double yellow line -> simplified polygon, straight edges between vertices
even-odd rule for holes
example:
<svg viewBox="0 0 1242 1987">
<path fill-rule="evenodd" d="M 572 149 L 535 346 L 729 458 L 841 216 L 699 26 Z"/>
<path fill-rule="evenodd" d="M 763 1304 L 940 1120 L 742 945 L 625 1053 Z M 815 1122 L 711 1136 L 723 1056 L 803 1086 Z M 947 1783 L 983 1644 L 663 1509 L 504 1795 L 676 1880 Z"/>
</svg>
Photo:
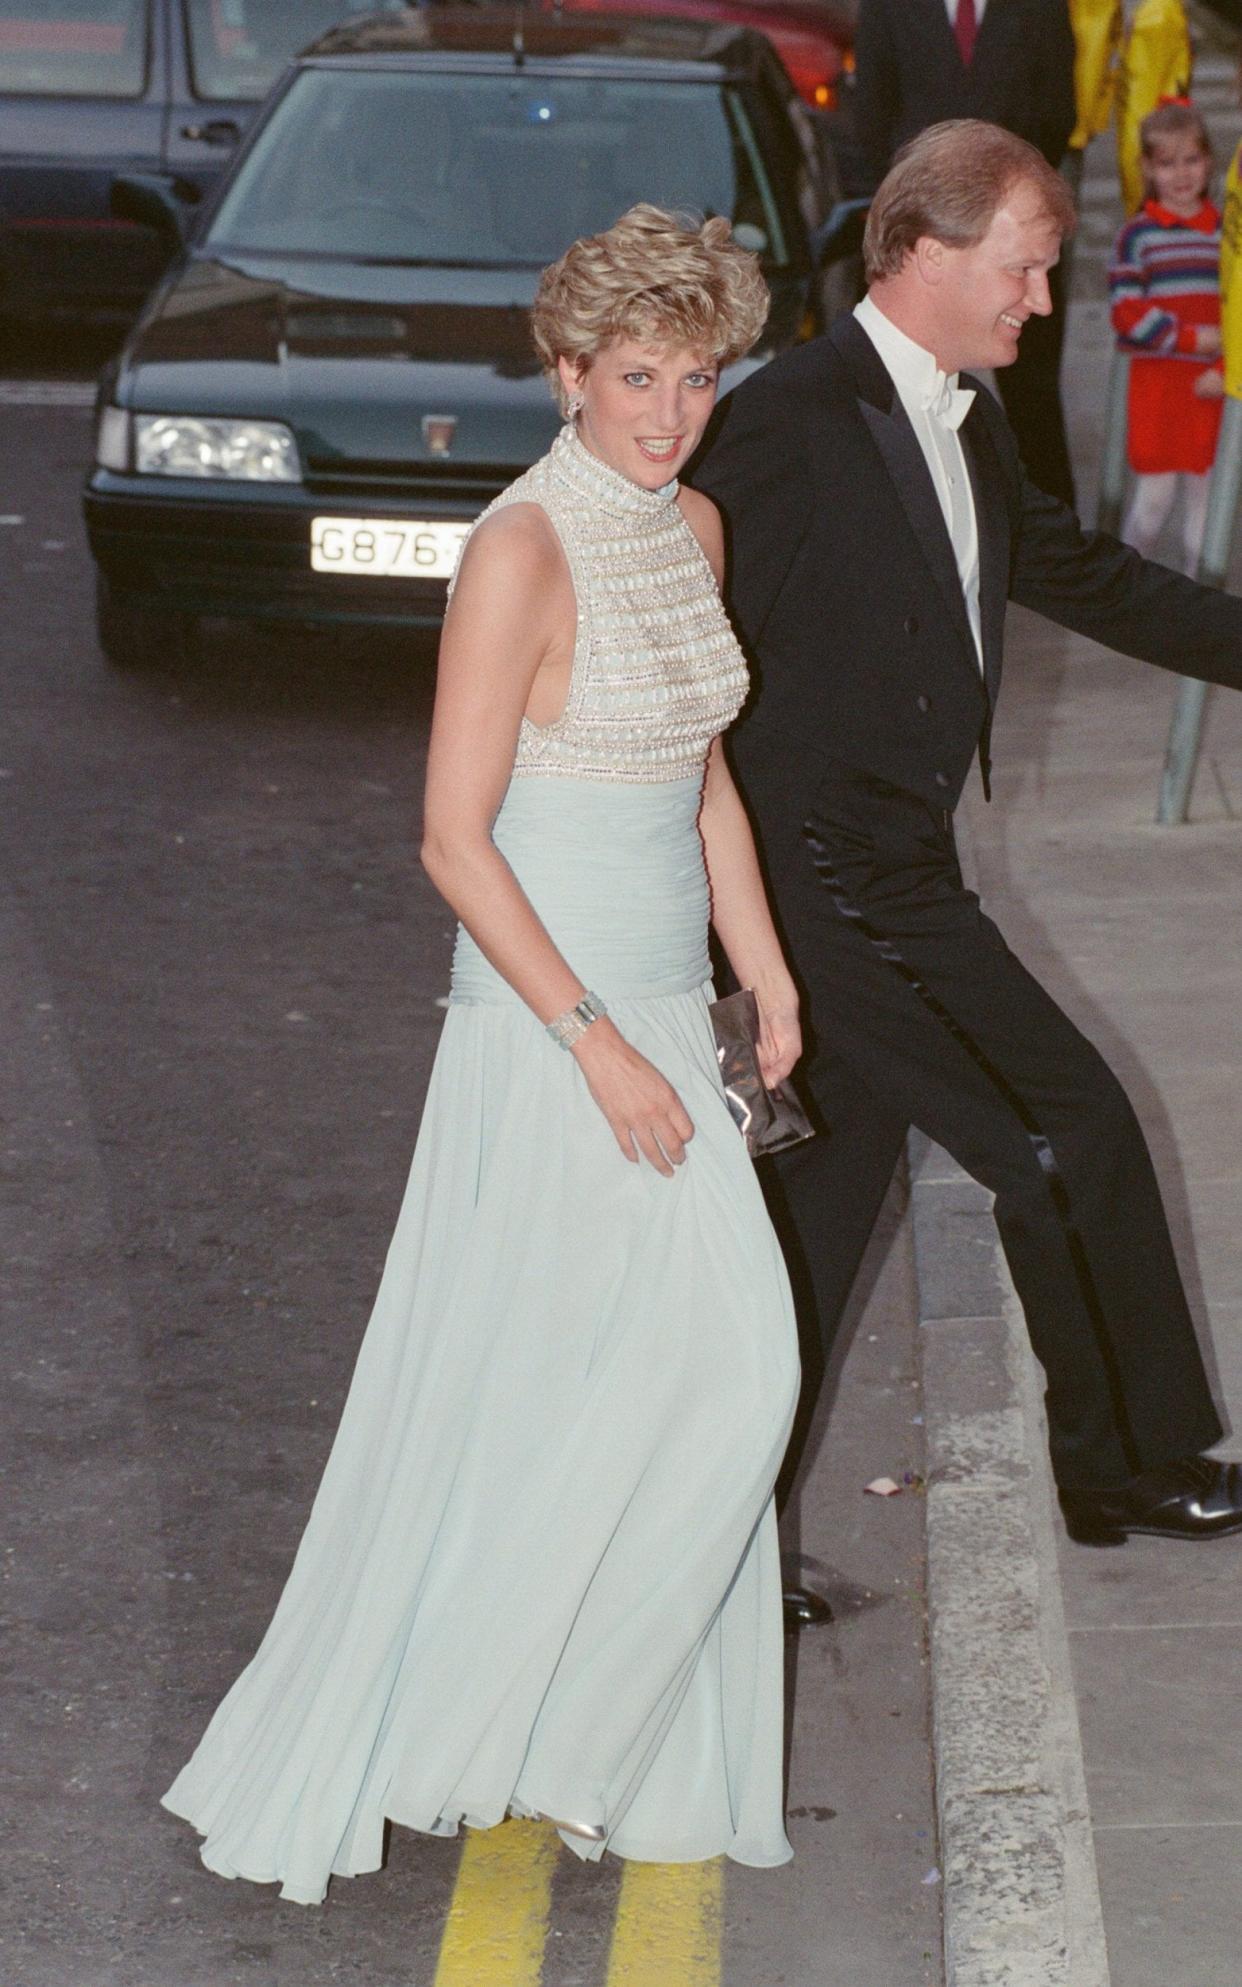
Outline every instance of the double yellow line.
<svg viewBox="0 0 1242 1987">
<path fill-rule="evenodd" d="M 512 1820 L 494 1829 L 467 1831 L 452 1902 L 446 1919 L 434 1987 L 541 1987 L 545 1949 L 550 1923 L 553 1879 L 561 1844 L 549 1824 Z M 617 1904 L 606 1978 L 607 1987 L 721 1987 L 721 1862 L 679 1865 L 626 1863 Z"/>
</svg>

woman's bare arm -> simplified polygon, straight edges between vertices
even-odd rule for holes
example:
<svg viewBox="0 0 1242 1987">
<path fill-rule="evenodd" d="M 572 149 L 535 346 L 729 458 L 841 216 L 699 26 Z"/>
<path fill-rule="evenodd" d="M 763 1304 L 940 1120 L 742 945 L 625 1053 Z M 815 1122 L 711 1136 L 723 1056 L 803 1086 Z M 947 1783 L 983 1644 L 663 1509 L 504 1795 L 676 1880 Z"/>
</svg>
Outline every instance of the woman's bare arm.
<svg viewBox="0 0 1242 1987">
<path fill-rule="evenodd" d="M 540 670 L 555 652 L 566 605 L 572 622 L 573 602 L 562 554 L 541 514 L 532 506 L 515 506 L 487 521 L 468 545 L 441 638 L 425 797 L 422 861 L 429 876 L 492 963 L 545 1024 L 582 998 L 582 983 L 556 949 L 492 838 L 492 826 L 509 784 L 522 720 Z"/>
</svg>

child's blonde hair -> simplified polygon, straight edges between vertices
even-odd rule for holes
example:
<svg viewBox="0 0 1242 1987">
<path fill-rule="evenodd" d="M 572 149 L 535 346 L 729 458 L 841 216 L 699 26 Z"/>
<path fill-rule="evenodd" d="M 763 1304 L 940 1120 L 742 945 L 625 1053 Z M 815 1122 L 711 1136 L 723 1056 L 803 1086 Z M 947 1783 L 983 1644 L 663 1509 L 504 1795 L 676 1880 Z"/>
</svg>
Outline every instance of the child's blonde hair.
<svg viewBox="0 0 1242 1987">
<path fill-rule="evenodd" d="M 1145 198 L 1157 197 L 1149 169 L 1157 146 L 1162 139 L 1194 138 L 1205 159 L 1205 194 L 1214 162 L 1212 143 L 1204 118 L 1196 106 L 1187 99 L 1166 99 L 1141 121 L 1139 136 Z"/>
</svg>

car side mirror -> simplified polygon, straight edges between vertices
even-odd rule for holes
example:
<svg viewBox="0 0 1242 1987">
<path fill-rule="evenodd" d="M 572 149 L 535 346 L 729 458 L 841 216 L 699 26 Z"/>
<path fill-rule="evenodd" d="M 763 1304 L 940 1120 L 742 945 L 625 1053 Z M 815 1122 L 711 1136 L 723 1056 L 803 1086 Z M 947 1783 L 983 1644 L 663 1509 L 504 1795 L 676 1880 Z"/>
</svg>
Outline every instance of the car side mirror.
<svg viewBox="0 0 1242 1987">
<path fill-rule="evenodd" d="M 119 175 L 111 181 L 110 208 L 114 218 L 154 229 L 171 253 L 180 250 L 191 236 L 193 217 L 190 210 L 202 196 L 192 182 L 155 175 Z"/>
<path fill-rule="evenodd" d="M 841 200 L 836 203 L 826 219 L 812 236 L 812 247 L 817 265 L 822 268 L 857 255 L 861 251 L 867 216 L 871 202 L 868 196 Z"/>
</svg>

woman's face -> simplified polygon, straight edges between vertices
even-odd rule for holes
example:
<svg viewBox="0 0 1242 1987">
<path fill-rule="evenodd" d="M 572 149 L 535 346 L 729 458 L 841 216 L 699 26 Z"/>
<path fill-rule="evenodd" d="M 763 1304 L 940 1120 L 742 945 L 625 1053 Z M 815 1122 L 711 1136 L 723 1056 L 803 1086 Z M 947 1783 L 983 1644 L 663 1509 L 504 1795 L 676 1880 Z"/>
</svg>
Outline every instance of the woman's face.
<svg viewBox="0 0 1242 1987">
<path fill-rule="evenodd" d="M 1156 140 L 1146 161 L 1146 171 L 1156 200 L 1176 215 L 1189 216 L 1197 211 L 1205 196 L 1210 172 L 1210 163 L 1197 139 L 1191 133 L 1177 136 L 1166 136 Z"/>
<path fill-rule="evenodd" d="M 580 374 L 564 358 L 558 363 L 565 392 L 582 397 L 576 426 L 582 442 L 603 461 L 643 487 L 654 489 L 675 478 L 698 444 L 714 405 L 719 371 L 717 361 L 685 347 L 653 346 L 623 337 L 604 347 Z"/>
</svg>

